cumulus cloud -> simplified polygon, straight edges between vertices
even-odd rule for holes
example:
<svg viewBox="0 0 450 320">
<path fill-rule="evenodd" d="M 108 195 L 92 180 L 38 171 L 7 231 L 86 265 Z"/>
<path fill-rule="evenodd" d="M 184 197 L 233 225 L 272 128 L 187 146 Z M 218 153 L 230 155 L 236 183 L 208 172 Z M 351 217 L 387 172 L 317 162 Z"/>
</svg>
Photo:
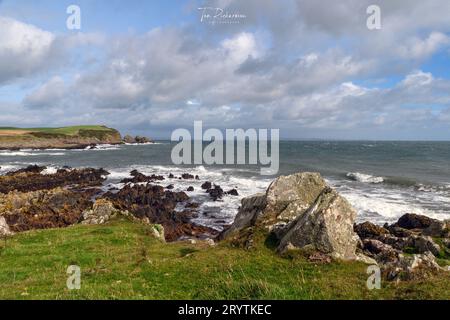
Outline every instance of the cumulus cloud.
<svg viewBox="0 0 450 320">
<path fill-rule="evenodd" d="M 316 1 L 218 0 L 199 3 L 193 10 L 202 5 L 215 6 L 245 14 L 247 18 L 239 24 L 217 26 L 205 24 L 155 28 L 144 33 L 106 36 L 80 34 L 68 36 L 57 36 L 33 26 L 6 18 L 7 31 L 0 29 L 0 55 L 0 83 L 19 77 L 26 77 L 49 67 L 47 60 L 55 61 L 56 54 L 64 61 L 70 61 L 70 49 L 85 44 L 93 45 L 102 53 L 94 68 L 81 67 L 69 74 L 53 74 L 27 94 L 21 108 L 34 116 L 40 113 L 44 123 L 52 114 L 52 121 L 61 124 L 101 121 L 125 129 L 157 130 L 167 137 L 173 128 L 191 125 L 194 120 L 203 120 L 207 125 L 219 127 L 278 127 L 289 137 L 324 137 L 361 138 L 364 132 L 370 137 L 385 132 L 395 135 L 395 129 L 416 132 L 420 128 L 449 124 L 449 81 L 420 70 L 423 63 L 439 52 L 445 52 L 449 46 L 450 21 L 441 17 L 429 18 L 439 12 L 438 5 L 450 8 L 448 1 L 379 1 L 382 11 L 382 30 L 374 32 L 366 28 L 366 9 L 371 0 L 323 1 L 319 6 Z M 382 81 L 394 75 L 397 81 L 386 86 Z M 14 59 L 20 62 L 17 66 L 6 62 Z M 37 36 L 41 41 L 26 40 Z M 11 36 L 13 28 L 18 37 Z"/>
</svg>

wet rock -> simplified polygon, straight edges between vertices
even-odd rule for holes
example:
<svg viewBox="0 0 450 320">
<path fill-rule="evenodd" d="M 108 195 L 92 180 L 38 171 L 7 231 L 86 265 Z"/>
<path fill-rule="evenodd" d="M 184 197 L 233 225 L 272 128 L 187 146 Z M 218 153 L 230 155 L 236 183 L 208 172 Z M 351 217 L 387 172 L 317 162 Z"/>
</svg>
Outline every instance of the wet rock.
<svg viewBox="0 0 450 320">
<path fill-rule="evenodd" d="M 384 234 L 389 234 L 389 231 L 382 227 L 381 227 L 369 222 L 365 222 L 356 226 L 355 225 L 354 230 L 358 235 L 361 239 L 373 238 Z"/>
<path fill-rule="evenodd" d="M 239 196 L 239 194 L 237 190 L 236 189 L 232 189 L 226 192 L 225 193 L 225 194 L 233 196 Z"/>
<path fill-rule="evenodd" d="M 48 168 L 44 166 L 33 165 L 29 165 L 31 166 L 14 171 L 6 173 L 7 176 L 12 176 L 24 173 L 40 173 L 44 170 Z"/>
<path fill-rule="evenodd" d="M 171 172 L 168 177 L 171 179 L 175 178 L 175 177 Z"/>
<path fill-rule="evenodd" d="M 142 144 L 149 143 L 153 141 L 147 137 L 143 136 L 139 136 L 139 135 L 135 137 L 135 143 Z"/>
<path fill-rule="evenodd" d="M 194 176 L 190 174 L 185 173 L 181 175 L 182 179 L 186 180 L 190 180 L 195 178 Z"/>
<path fill-rule="evenodd" d="M 34 169 L 30 171 L 27 169 L 17 172 L 12 172 L 4 176 L 0 176 L 0 193 L 6 194 L 12 191 L 27 192 L 41 190 L 50 190 L 60 187 L 81 188 L 85 188 L 97 186 L 101 186 L 109 173 L 103 169 L 97 169 L 87 168 L 85 169 L 59 170 L 53 174 L 42 174 Z"/>
<path fill-rule="evenodd" d="M 195 177 L 195 180 L 200 180 L 200 178 L 197 174 Z"/>
<path fill-rule="evenodd" d="M 145 175 L 136 170 L 134 170 L 129 173 L 133 177 L 131 178 L 127 178 L 122 180 L 121 183 L 149 183 L 157 181 L 161 181 L 165 180 L 163 176 L 153 174 L 150 176 Z"/>
<path fill-rule="evenodd" d="M 190 186 L 187 188 L 188 193 L 189 192 L 193 192 L 194 191 L 194 187 Z"/>
<path fill-rule="evenodd" d="M 174 188 L 174 185 L 170 184 L 172 185 L 168 185 L 166 188 L 166 189 L 171 190 L 175 189 Z"/>
<path fill-rule="evenodd" d="M 317 251 L 327 254 L 336 259 L 345 260 L 356 260 L 356 254 L 357 236 L 353 230 L 353 226 L 356 216 L 356 212 L 347 201 L 334 190 L 326 187 L 318 197 L 314 204 L 305 212 L 299 216 L 288 226 L 284 236 L 281 240 L 278 249 L 281 253 L 285 245 L 290 244 L 300 249 L 307 247 L 312 247 Z"/>
<path fill-rule="evenodd" d="M 147 218 L 150 223 L 163 225 L 165 232 L 165 237 L 167 241 L 174 241 L 182 237 L 197 237 L 205 234 L 210 235 L 216 235 L 217 231 L 207 227 L 197 225 L 190 221 L 195 213 L 193 210 L 175 211 L 177 205 L 186 203 L 190 198 L 183 192 L 174 192 L 167 190 L 160 186 L 152 185 L 127 185 L 116 194 L 107 194 L 103 196 L 111 201 L 117 209 L 130 212 L 137 218 L 142 219 Z"/>
<path fill-rule="evenodd" d="M 223 189 L 219 186 L 215 185 L 214 188 L 209 189 L 206 191 L 214 201 L 216 201 L 223 198 L 224 194 L 224 193 Z"/>
<path fill-rule="evenodd" d="M 203 190 L 208 190 L 212 188 L 212 183 L 210 182 L 206 182 L 202 184 L 201 187 Z"/>
</svg>

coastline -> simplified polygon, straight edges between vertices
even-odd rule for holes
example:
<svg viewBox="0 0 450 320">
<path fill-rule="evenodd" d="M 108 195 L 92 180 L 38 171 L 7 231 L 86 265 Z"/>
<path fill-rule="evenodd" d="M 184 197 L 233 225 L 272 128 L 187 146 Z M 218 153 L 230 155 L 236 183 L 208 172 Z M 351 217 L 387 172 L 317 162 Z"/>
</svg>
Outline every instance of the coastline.
<svg viewBox="0 0 450 320">
<path fill-rule="evenodd" d="M 55 241 L 67 249 L 73 246 L 92 246 L 93 254 L 105 261 L 104 250 L 118 250 L 122 256 L 125 252 L 137 252 L 128 256 L 134 261 L 144 254 L 144 260 L 154 261 L 166 273 L 182 260 L 187 267 L 192 263 L 198 267 L 213 266 L 225 256 L 230 256 L 229 265 L 248 270 L 246 275 L 256 282 L 265 277 L 281 278 L 294 276 L 301 267 L 315 277 L 332 265 L 335 270 L 318 285 L 309 275 L 301 287 L 295 287 L 295 296 L 284 293 L 285 297 L 300 299 L 305 296 L 301 293 L 302 286 L 316 286 L 324 295 L 313 295 L 317 298 L 335 295 L 336 291 L 326 286 L 330 283 L 350 282 L 353 289 L 340 297 L 348 298 L 365 290 L 366 263 L 380 265 L 388 289 L 365 296 L 376 298 L 380 293 L 385 297 L 393 297 L 406 288 L 422 284 L 441 283 L 427 293 L 435 297 L 446 298 L 446 284 L 450 283 L 449 273 L 441 269 L 450 262 L 450 252 L 444 250 L 445 240 L 431 240 L 421 234 L 428 233 L 434 219 L 409 217 L 393 225 L 382 227 L 367 223 L 355 225 L 353 209 L 343 200 L 338 200 L 339 216 L 347 216 L 348 221 L 336 227 L 346 226 L 350 238 L 357 234 L 358 242 L 346 240 L 343 232 L 330 233 L 331 226 L 321 231 L 345 244 L 344 251 L 348 256 L 323 252 L 323 247 L 296 248 L 300 240 L 289 232 L 290 241 L 273 239 L 273 234 L 282 235 L 280 221 L 264 218 L 282 216 L 283 225 L 298 221 L 302 213 L 296 209 L 288 215 L 275 213 L 285 206 L 283 197 L 289 197 L 293 186 L 298 198 L 295 206 L 306 207 L 297 201 L 321 201 L 319 216 L 328 213 L 327 206 L 337 208 L 330 201 L 342 198 L 336 193 L 328 200 L 314 200 L 317 195 L 329 189 L 318 174 L 312 174 L 312 178 L 298 179 L 295 175 L 278 177 L 263 196 L 273 199 L 260 202 L 258 196 L 243 198 L 231 190 L 224 190 L 212 181 L 204 181 L 202 177 L 188 173 L 171 175 L 146 175 L 136 171 L 130 173 L 130 178 L 122 179 L 123 186 L 119 188 L 110 186 L 108 190 L 100 189 L 109 173 L 102 169 L 87 168 L 83 169 L 62 168 L 57 170 L 35 166 L 0 175 L 0 202 L 3 213 L 0 218 L 0 230 L 5 239 L 5 263 L 18 256 L 25 266 L 30 262 L 21 253 L 29 247 L 23 243 L 44 237 L 48 241 Z M 184 192 L 174 191 L 171 181 L 199 182 L 205 187 L 201 190 L 212 202 L 224 197 L 237 197 L 243 204 L 232 225 L 221 232 L 194 223 L 199 204 Z M 167 257 L 163 261 L 149 253 L 141 253 L 142 245 L 129 242 L 124 247 L 117 240 L 137 236 L 147 249 Z M 286 290 L 293 285 L 276 289 L 269 281 L 266 288 L 256 298 L 276 298 L 278 290 Z M 266 203 L 271 204 L 270 214 L 258 214 L 258 219 L 242 217 L 265 209 Z M 258 265 L 266 259 L 273 267 L 261 266 L 261 272 L 251 273 L 251 265 Z M 7 280 L 5 285 L 13 295 L 17 294 L 16 287 L 21 282 L 11 283 Z M 129 265 L 122 260 L 113 264 L 128 274 Z M 33 259 L 40 265 L 42 249 L 33 249 Z M 34 268 L 29 277 L 48 283 L 47 276 L 35 275 Z M 66 253 L 57 246 L 52 251 L 65 261 Z M 198 291 L 190 288 L 182 297 L 193 298 Z M 109 297 L 95 289 L 91 296 L 100 298 Z M 218 294 L 209 298 L 221 297 L 220 291 L 205 290 L 205 294 Z M 405 297 L 422 297 L 420 291 L 407 293 Z M 171 290 L 171 282 L 163 282 L 163 290 Z M 242 298 L 245 292 L 237 291 L 231 297 Z M 411 263 L 420 264 L 421 268 L 406 269 Z M 197 280 L 191 279 L 188 286 L 198 286 Z M 74 236 L 83 239 L 84 245 L 74 241 Z M 93 270 L 94 279 L 100 279 L 102 275 Z M 163 182 L 167 187 L 157 186 L 154 182 Z M 40 298 L 41 294 L 31 293 L 30 297 Z M 142 276 L 151 271 L 144 266 Z M 188 271 L 179 266 L 180 275 Z M 390 273 L 400 267 L 404 272 Z M 284 275 L 278 274 L 280 267 L 285 271 Z M 313 245 L 315 236 L 307 239 Z M 76 253 L 71 259 L 82 259 Z M 206 272 L 207 277 L 213 277 L 213 273 Z M 105 279 L 105 287 L 112 286 Z M 350 260 L 342 265 L 341 259 Z M 310 233 L 303 228 L 301 234 Z M 427 253 L 434 248 L 433 256 Z M 432 227 L 434 233 L 440 228 Z M 157 296 L 145 291 L 151 297 Z M 221 289 L 223 284 L 215 284 Z M 438 252 L 435 245 L 441 246 Z M 301 181 L 310 181 L 306 185 Z M 114 275 L 121 276 L 122 271 Z M 7 270 L 8 266 L 0 264 Z M 173 297 L 169 294 L 163 298 Z"/>
</svg>

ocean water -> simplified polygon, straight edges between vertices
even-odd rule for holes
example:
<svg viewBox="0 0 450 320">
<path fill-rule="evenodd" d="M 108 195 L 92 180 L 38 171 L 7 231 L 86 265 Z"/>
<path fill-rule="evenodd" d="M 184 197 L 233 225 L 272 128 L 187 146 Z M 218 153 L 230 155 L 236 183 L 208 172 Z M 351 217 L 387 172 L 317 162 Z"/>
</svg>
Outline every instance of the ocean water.
<svg viewBox="0 0 450 320">
<path fill-rule="evenodd" d="M 280 169 L 278 175 L 285 175 L 302 171 L 320 172 L 332 187 L 337 189 L 358 211 L 358 221 L 371 221 L 378 223 L 393 222 L 405 213 L 423 214 L 440 219 L 450 219 L 450 142 L 369 142 L 281 141 L 280 146 Z M 159 183 L 164 186 L 174 184 L 176 190 L 185 191 L 188 186 L 193 186 L 195 191 L 187 193 L 201 203 L 201 213 L 197 222 L 220 229 L 225 224 L 232 222 L 237 212 L 241 198 L 260 192 L 264 192 L 274 177 L 260 175 L 259 166 L 252 165 L 214 166 L 174 166 L 171 160 L 171 151 L 174 143 L 161 141 L 155 144 L 114 146 L 106 145 L 84 150 L 38 150 L 0 151 L 0 174 L 32 164 L 45 165 L 49 167 L 48 172 L 63 166 L 78 167 L 103 167 L 111 173 L 104 187 L 120 186 L 119 180 L 129 176 L 131 170 L 136 169 L 146 174 L 174 174 L 189 173 L 200 176 L 201 181 L 177 180 L 167 180 Z M 235 187 L 241 195 L 238 197 L 227 196 L 222 201 L 212 202 L 199 186 L 205 181 L 210 181 L 222 187 L 226 191 Z"/>
</svg>

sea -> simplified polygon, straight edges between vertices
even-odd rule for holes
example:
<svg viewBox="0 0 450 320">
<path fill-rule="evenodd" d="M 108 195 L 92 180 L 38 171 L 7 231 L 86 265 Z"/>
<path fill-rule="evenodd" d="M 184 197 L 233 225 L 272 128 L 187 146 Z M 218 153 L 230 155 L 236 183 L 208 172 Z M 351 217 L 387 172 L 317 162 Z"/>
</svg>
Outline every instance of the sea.
<svg viewBox="0 0 450 320">
<path fill-rule="evenodd" d="M 370 221 L 379 224 L 392 223 L 405 213 L 423 214 L 438 219 L 450 219 L 450 142 L 414 142 L 334 141 L 280 141 L 279 154 L 279 171 L 277 175 L 287 175 L 298 172 L 320 172 L 327 182 L 349 201 L 358 212 L 357 222 Z M 276 176 L 261 176 L 259 165 L 174 165 L 171 159 L 171 152 L 175 144 L 169 141 L 159 141 L 153 144 L 137 145 L 102 145 L 81 150 L 34 150 L 0 151 L 0 174 L 34 164 L 47 166 L 46 173 L 51 173 L 64 166 L 78 168 L 85 167 L 104 168 L 110 173 L 103 187 L 106 191 L 113 187 L 121 187 L 121 180 L 130 176 L 130 171 L 135 169 L 145 174 L 157 174 L 167 176 L 171 173 L 178 176 L 184 173 L 199 175 L 200 180 L 165 180 L 158 183 L 164 186 L 173 184 L 176 191 L 185 191 L 188 195 L 201 204 L 197 223 L 220 229 L 226 224 L 232 223 L 239 207 L 241 198 L 265 191 Z M 236 188 L 240 196 L 227 196 L 219 201 L 212 201 L 200 186 L 206 180 L 222 187 L 225 191 Z M 185 190 L 190 186 L 194 187 L 193 193 Z"/>
</svg>

